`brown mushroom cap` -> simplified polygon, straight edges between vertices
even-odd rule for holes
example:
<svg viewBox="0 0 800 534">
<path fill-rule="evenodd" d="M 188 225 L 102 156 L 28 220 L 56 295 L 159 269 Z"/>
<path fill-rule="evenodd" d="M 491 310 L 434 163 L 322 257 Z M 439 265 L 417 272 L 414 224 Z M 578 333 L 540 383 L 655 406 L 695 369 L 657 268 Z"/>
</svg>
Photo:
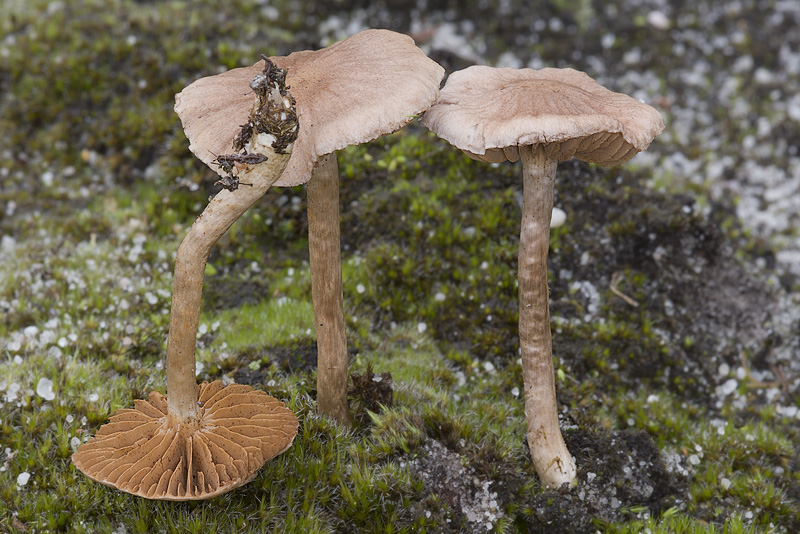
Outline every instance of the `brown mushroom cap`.
<svg viewBox="0 0 800 534">
<path fill-rule="evenodd" d="M 167 414 L 167 398 L 155 391 L 150 394 L 149 401 L 135 400 L 135 408 L 118 410 L 100 429 L 95 437 L 79 447 L 72 457 L 73 463 L 90 478 L 101 483 L 145 498 L 180 501 L 211 498 L 251 481 L 265 462 L 288 449 L 297 433 L 298 421 L 294 414 L 280 401 L 248 386 L 235 384 L 225 386 L 219 381 L 199 384 L 200 420 L 189 424 L 174 425 Z"/>
<path fill-rule="evenodd" d="M 422 123 L 438 135 L 474 158 L 494 162 L 519 160 L 518 146 L 543 145 L 549 158 L 561 161 L 574 157 L 589 162 L 611 166 L 625 163 L 637 153 L 647 148 L 651 142 L 664 128 L 663 118 L 655 109 L 628 96 L 608 90 L 584 73 L 576 70 L 547 68 L 539 70 L 473 66 L 450 75 L 437 102 L 423 116 Z"/>
<path fill-rule="evenodd" d="M 314 164 L 320 157 L 351 145 L 363 143 L 399 129 L 432 104 L 437 97 L 444 70 L 421 51 L 410 37 L 387 30 L 366 30 L 321 50 L 296 52 L 284 57 L 270 57 L 278 67 L 288 69 L 287 84 L 296 100 L 300 129 L 289 164 L 275 186 L 295 186 L 309 181 Z M 216 155 L 231 153 L 232 140 L 246 121 L 254 98 L 247 84 L 263 68 L 260 62 L 252 66 L 197 80 L 176 96 L 175 110 L 181 118 L 192 152 L 222 176 L 221 170 L 211 164 Z"/>
</svg>

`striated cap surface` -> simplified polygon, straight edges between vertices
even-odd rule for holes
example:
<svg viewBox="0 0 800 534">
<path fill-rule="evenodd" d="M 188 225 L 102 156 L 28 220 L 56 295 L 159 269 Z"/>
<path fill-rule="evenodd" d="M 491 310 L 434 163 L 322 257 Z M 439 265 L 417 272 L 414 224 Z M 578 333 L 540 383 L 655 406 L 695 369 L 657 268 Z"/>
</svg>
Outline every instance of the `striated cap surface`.
<svg viewBox="0 0 800 534">
<path fill-rule="evenodd" d="M 177 501 L 207 499 L 231 490 L 252 480 L 265 462 L 288 449 L 297 433 L 298 422 L 296 417 L 283 403 L 267 394 L 244 385 L 232 384 L 224 387 L 220 381 L 198 384 L 201 415 L 197 422 L 174 426 L 167 415 L 167 398 L 155 391 L 150 394 L 149 401 L 135 400 L 135 408 L 118 410 L 92 439 L 80 446 L 72 456 L 73 463 L 92 480 L 145 498 Z"/>
<path fill-rule="evenodd" d="M 422 123 L 441 137 L 474 158 L 494 162 L 519 159 L 518 146 L 543 145 L 549 158 L 565 161 L 573 157 L 590 162 L 609 166 L 622 164 L 647 147 L 664 128 L 664 122 L 657 110 L 626 95 L 610 91 L 582 72 L 572 69 L 547 68 L 539 70 L 473 66 L 450 75 L 437 101 L 423 116 Z"/>
<path fill-rule="evenodd" d="M 295 99 L 300 129 L 288 166 L 276 186 L 295 186 L 309 181 L 314 164 L 320 157 L 351 145 L 366 142 L 401 128 L 436 101 L 444 69 L 424 54 L 410 37 L 387 30 L 366 30 L 321 50 L 296 52 L 284 57 L 269 58 L 280 68 L 288 69 L 286 82 Z M 211 163 L 216 154 L 230 154 L 233 139 L 247 119 L 253 100 L 248 82 L 261 71 L 260 64 L 197 80 L 176 96 L 176 111 L 181 119 L 193 153 L 219 173 Z"/>
</svg>

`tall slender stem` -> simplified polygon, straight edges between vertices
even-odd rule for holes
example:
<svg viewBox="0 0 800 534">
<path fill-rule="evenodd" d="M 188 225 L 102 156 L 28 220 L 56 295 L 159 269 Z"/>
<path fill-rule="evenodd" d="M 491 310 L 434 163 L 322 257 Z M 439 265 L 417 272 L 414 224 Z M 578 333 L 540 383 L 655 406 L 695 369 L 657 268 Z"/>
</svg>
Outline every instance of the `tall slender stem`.
<svg viewBox="0 0 800 534">
<path fill-rule="evenodd" d="M 211 201 L 192 226 L 178 249 L 175 266 L 169 334 L 166 360 L 168 389 L 168 412 L 170 417 L 185 422 L 196 419 L 199 413 L 195 369 L 195 346 L 200 314 L 205 266 L 212 247 L 230 227 L 251 205 L 255 203 L 280 176 L 291 154 L 278 154 L 269 150 L 269 161 L 247 169 L 239 178 L 245 183 L 252 183 L 252 186 L 240 185 L 236 191 L 221 190 Z"/>
<path fill-rule="evenodd" d="M 566 482 L 572 482 L 576 475 L 575 465 L 565 445 L 559 428 L 555 388 L 549 308 L 549 291 L 547 281 L 547 260 L 549 248 L 550 221 L 553 207 L 555 173 L 557 162 L 548 158 L 541 146 L 519 147 L 523 169 L 523 203 L 518 266 L 519 298 L 519 332 L 525 394 L 525 410 L 527 422 L 527 437 L 533 463 L 544 486 L 555 488 Z"/>
<path fill-rule="evenodd" d="M 323 157 L 317 162 L 307 188 L 308 202 L 310 269 L 312 281 L 312 294 L 318 350 L 317 407 L 320 414 L 327 415 L 348 426 L 352 424 L 347 398 L 348 364 L 347 346 L 343 310 L 343 288 L 340 251 L 339 200 L 338 169 L 336 154 L 332 153 Z"/>
</svg>

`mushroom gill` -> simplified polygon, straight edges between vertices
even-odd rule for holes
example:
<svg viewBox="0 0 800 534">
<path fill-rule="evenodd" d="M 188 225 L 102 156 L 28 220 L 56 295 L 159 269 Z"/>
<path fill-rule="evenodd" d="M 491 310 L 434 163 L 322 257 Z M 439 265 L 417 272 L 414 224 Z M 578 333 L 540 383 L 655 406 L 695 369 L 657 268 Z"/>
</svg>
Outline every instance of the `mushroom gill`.
<svg viewBox="0 0 800 534">
<path fill-rule="evenodd" d="M 180 501 L 210 498 L 251 481 L 263 463 L 287 450 L 296 435 L 298 422 L 296 417 L 283 403 L 263 392 L 238 384 L 224 386 L 220 381 L 198 384 L 199 416 L 196 420 L 180 424 L 169 421 L 166 397 L 158 392 L 151 392 L 148 400 L 135 400 L 135 408 L 118 410 L 111 418 L 109 423 L 101 427 L 93 439 L 79 447 L 72 458 L 76 466 L 94 481 L 146 498 Z"/>
</svg>

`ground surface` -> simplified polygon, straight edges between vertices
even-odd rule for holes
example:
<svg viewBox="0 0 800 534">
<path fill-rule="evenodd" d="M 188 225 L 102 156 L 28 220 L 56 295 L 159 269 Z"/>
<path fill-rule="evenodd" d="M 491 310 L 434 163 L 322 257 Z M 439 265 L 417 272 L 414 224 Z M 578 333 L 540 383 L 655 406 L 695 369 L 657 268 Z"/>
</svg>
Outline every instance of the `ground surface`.
<svg viewBox="0 0 800 534">
<path fill-rule="evenodd" d="M 409 10 L 407 2 L 229 2 L 8 2 L 0 19 L 0 498 L 0 532 L 316 532 L 791 533 L 800 531 L 800 234 L 800 4 L 788 1 L 556 1 L 523 10 L 512 0 L 501 4 L 429 1 Z M 538 484 L 525 444 L 516 320 L 515 272 L 521 198 L 520 169 L 513 165 L 484 165 L 470 160 L 414 123 L 397 134 L 341 152 L 345 303 L 355 383 L 351 403 L 359 424 L 350 432 L 314 415 L 316 368 L 303 187 L 270 191 L 215 248 L 209 263 L 198 349 L 198 377 L 252 384 L 287 402 L 300 418 L 300 434 L 291 449 L 265 466 L 253 483 L 205 503 L 160 503 L 129 496 L 89 481 L 70 464 L 69 454 L 115 411 L 152 390 L 165 391 L 164 355 L 174 254 L 183 234 L 215 190 L 212 172 L 192 157 L 171 104 L 174 94 L 196 78 L 254 62 L 259 56 L 319 47 L 367 27 L 385 27 L 409 34 L 450 72 L 478 63 L 519 67 L 568 66 L 583 70 L 610 88 L 644 99 L 664 113 L 668 127 L 649 149 L 621 168 L 605 169 L 574 162 L 559 164 L 556 204 L 567 212 L 567 224 L 552 233 L 550 263 L 552 324 L 564 438 L 577 461 L 579 484 L 568 491 L 544 492 Z"/>
</svg>

